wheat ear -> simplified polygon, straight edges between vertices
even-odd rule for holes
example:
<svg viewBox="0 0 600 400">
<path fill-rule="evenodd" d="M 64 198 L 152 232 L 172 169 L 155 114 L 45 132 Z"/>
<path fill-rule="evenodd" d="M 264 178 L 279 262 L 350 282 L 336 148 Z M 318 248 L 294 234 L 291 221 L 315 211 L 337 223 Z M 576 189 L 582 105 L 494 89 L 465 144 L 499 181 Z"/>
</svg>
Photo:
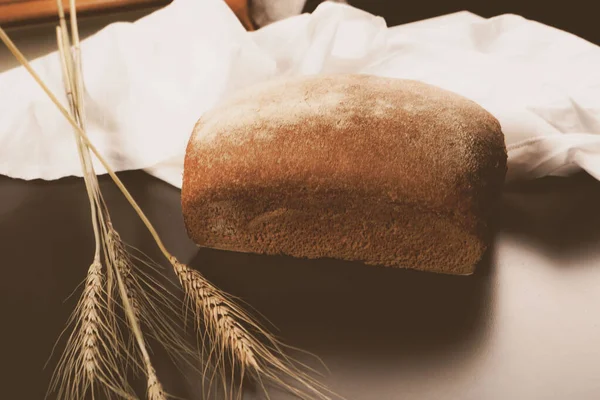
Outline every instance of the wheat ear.
<svg viewBox="0 0 600 400">
<path fill-rule="evenodd" d="M 128 293 L 131 293 L 131 302 L 136 315 L 147 332 L 149 337 L 153 338 L 163 346 L 174 363 L 184 361 L 196 372 L 203 371 L 196 363 L 191 361 L 192 357 L 197 362 L 197 349 L 190 344 L 185 328 L 187 322 L 183 316 L 184 304 L 179 295 L 180 287 L 175 283 L 165 279 L 163 268 L 138 250 L 125 245 L 120 239 L 115 229 L 109 223 L 109 230 L 119 260 L 118 267 L 122 274 Z M 169 284 L 169 289 L 164 285 Z M 133 254 L 137 252 L 137 257 Z"/>
<path fill-rule="evenodd" d="M 255 373 L 256 378 L 261 385 L 264 378 L 301 398 L 308 399 L 312 398 L 329 399 L 328 391 L 306 374 L 302 373 L 280 349 L 275 338 L 258 326 L 251 317 L 244 313 L 218 289 L 210 284 L 200 273 L 177 261 L 175 257 L 169 253 L 157 232 L 117 175 L 91 142 L 84 131 L 40 78 L 0 26 L 0 38 L 31 75 L 73 127 L 81 139 L 102 165 L 150 232 L 162 253 L 170 262 L 192 304 L 197 305 L 193 310 L 199 311 L 198 317 L 204 320 L 206 326 L 212 326 L 215 341 L 222 347 L 221 355 L 229 349 L 232 364 L 243 369 L 248 368 Z M 209 284 L 212 290 L 210 292 L 213 296 L 217 293 L 223 295 L 216 301 L 222 306 L 215 309 L 204 304 L 209 299 L 201 297 L 194 285 L 200 282 Z M 237 329 L 248 323 L 258 330 L 273 347 L 259 346 L 260 341 L 253 337 L 248 329 Z M 252 351 L 253 357 L 249 357 L 246 351 L 237 351 L 240 347 Z M 221 318 L 219 312 L 226 310 L 227 319 Z M 204 315 L 208 309 L 212 310 L 212 321 L 209 315 Z M 292 385 L 286 381 L 293 381 Z M 244 346 L 248 343 L 253 346 Z M 293 384 L 299 384 L 300 388 Z"/>
<path fill-rule="evenodd" d="M 263 382 L 283 389 L 303 399 L 330 399 L 333 394 L 306 372 L 309 368 L 286 356 L 282 348 L 286 347 L 260 325 L 222 291 L 213 285 L 197 271 L 171 258 L 171 262 L 184 290 L 188 294 L 192 309 L 197 316 L 198 324 L 203 325 L 209 340 L 215 343 L 209 354 L 209 363 L 214 369 L 224 371 L 228 360 L 239 370 L 239 386 L 242 382 L 247 373 L 265 389 Z M 241 391 L 236 389 L 233 381 L 227 397 L 236 398 L 241 396 Z"/>
<path fill-rule="evenodd" d="M 145 339 L 141 329 L 139 319 L 137 315 L 139 310 L 135 307 L 135 292 L 128 290 L 123 274 L 122 265 L 119 265 L 119 260 L 113 260 L 113 264 L 124 311 L 131 330 L 137 344 L 140 353 L 147 378 L 147 396 L 149 400 L 166 400 L 166 396 L 158 379 L 150 358 Z"/>
<path fill-rule="evenodd" d="M 121 347 L 116 339 L 115 326 L 108 312 L 107 301 L 107 294 L 105 290 L 105 279 L 100 262 L 96 259 L 89 268 L 82 295 L 70 320 L 68 325 L 75 325 L 69 338 L 64 352 L 53 375 L 49 391 L 57 391 L 58 398 L 73 399 L 82 399 L 89 390 L 93 397 L 97 390 L 103 392 L 105 398 L 110 398 L 114 395 L 124 398 L 133 399 L 135 395 L 122 376 L 119 359 L 114 355 L 119 353 Z"/>
</svg>

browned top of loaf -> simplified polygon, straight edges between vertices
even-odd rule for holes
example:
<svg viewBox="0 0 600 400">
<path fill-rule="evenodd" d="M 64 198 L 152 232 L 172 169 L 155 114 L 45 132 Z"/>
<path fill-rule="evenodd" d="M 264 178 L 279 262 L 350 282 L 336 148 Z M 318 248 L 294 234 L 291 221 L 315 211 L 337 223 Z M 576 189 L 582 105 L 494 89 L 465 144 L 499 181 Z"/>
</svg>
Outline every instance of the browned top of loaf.
<svg viewBox="0 0 600 400">
<path fill-rule="evenodd" d="M 361 75 L 331 75 L 294 78 L 264 83 L 239 93 L 203 116 L 197 123 L 187 149 L 184 173 L 182 202 L 192 201 L 199 192 L 205 198 L 226 196 L 238 190 L 272 187 L 281 188 L 300 185 L 308 190 L 324 190 L 338 193 L 349 190 L 398 202 L 407 203 L 436 212 L 464 214 L 464 210 L 481 211 L 487 199 L 475 195 L 477 190 L 489 197 L 497 193 L 503 181 L 506 158 L 504 138 L 497 120 L 476 103 L 448 91 L 421 82 Z M 489 190 L 488 185 L 497 186 L 497 190 Z"/>
</svg>

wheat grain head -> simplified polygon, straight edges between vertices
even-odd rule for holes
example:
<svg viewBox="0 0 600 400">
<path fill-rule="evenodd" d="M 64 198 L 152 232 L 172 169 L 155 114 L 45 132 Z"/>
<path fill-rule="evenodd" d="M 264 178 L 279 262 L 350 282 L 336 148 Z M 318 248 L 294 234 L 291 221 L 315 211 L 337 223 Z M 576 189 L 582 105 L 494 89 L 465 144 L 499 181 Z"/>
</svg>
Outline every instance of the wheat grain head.
<svg viewBox="0 0 600 400">
<path fill-rule="evenodd" d="M 117 397 L 126 398 L 135 398 L 133 392 L 122 376 L 120 360 L 113 355 L 121 349 L 116 330 L 116 324 L 112 314 L 108 312 L 105 274 L 99 260 L 95 260 L 89 267 L 82 294 L 74 311 L 67 325 L 73 327 L 64 351 L 53 374 L 48 393 L 57 391 L 57 399 L 76 400 L 83 398 L 89 393 L 93 398 L 101 392 L 107 398 Z"/>
<path fill-rule="evenodd" d="M 118 234 L 108 219 L 107 219 L 107 233 L 105 236 L 105 241 L 106 257 L 114 272 L 117 282 L 116 289 L 120 296 L 124 313 L 133 338 L 137 346 L 137 351 L 131 353 L 135 358 L 136 364 L 141 365 L 146 375 L 147 383 L 147 398 L 150 400 L 166 400 L 167 397 L 158 378 L 154 367 L 150 358 L 148 345 L 143 333 L 141 319 L 144 313 L 140 300 L 144 298 L 144 292 L 139 290 L 136 279 L 131 266 L 131 261 Z"/>
<path fill-rule="evenodd" d="M 331 400 L 334 395 L 308 373 L 310 369 L 286 355 L 280 342 L 262 327 L 226 294 L 212 284 L 199 272 L 178 261 L 175 257 L 171 257 L 170 261 L 188 299 L 191 311 L 197 322 L 197 329 L 201 334 L 201 341 L 209 347 L 207 365 L 212 369 L 206 369 L 205 374 L 217 375 L 223 383 L 226 398 L 241 398 L 241 387 L 246 373 L 257 381 L 268 397 L 267 386 L 274 386 L 289 392 L 302 399 L 310 399 Z M 228 366 L 238 371 L 238 379 L 230 372 L 230 390 L 225 390 L 226 370 Z M 206 378 L 212 385 L 213 375 Z"/>
</svg>

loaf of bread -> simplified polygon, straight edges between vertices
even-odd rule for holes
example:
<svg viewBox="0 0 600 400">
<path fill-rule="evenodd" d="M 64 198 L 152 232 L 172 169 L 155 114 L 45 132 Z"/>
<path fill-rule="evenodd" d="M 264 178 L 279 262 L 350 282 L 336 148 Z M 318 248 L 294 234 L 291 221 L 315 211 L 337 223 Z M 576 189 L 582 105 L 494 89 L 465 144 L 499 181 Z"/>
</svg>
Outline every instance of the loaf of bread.
<svg viewBox="0 0 600 400">
<path fill-rule="evenodd" d="M 182 211 L 189 236 L 200 246 L 244 252 L 288 255 L 307 258 L 330 258 L 357 261 L 365 263 L 455 274 L 471 274 L 490 241 L 488 220 L 491 208 L 501 192 L 506 172 L 506 147 L 499 122 L 479 105 L 454 93 L 421 82 L 361 75 L 326 75 L 279 80 L 257 85 L 232 97 L 201 117 L 196 125 L 187 147 L 182 188 Z"/>
</svg>

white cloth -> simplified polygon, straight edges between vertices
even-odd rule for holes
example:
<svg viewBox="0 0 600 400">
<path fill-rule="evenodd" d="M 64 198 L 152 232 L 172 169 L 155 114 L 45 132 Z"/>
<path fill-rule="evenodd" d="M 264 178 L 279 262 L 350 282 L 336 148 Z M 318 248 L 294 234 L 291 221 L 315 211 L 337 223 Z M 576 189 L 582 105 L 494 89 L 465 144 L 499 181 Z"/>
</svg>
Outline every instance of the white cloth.
<svg viewBox="0 0 600 400">
<path fill-rule="evenodd" d="M 217 0 L 175 0 L 170 5 L 134 23 L 114 23 L 82 42 L 83 74 L 86 87 L 85 99 L 89 137 L 116 170 L 142 169 L 180 188 L 185 148 L 194 125 L 203 112 L 234 91 L 257 82 L 284 75 L 353 72 L 421 80 L 456 92 L 476 101 L 496 116 L 501 123 L 509 150 L 509 179 L 527 179 L 553 174 L 568 174 L 583 168 L 600 180 L 600 48 L 573 35 L 514 15 L 507 15 L 486 19 L 463 12 L 387 29 L 384 20 L 349 6 L 335 3 L 322 3 L 315 12 L 275 22 L 253 33 L 246 32 L 224 2 Z M 0 74 L 0 174 L 26 179 L 54 179 L 71 175 L 81 176 L 71 128 L 22 67 Z M 33 66 L 56 94 L 66 103 L 57 53 L 34 60 Z"/>
</svg>

